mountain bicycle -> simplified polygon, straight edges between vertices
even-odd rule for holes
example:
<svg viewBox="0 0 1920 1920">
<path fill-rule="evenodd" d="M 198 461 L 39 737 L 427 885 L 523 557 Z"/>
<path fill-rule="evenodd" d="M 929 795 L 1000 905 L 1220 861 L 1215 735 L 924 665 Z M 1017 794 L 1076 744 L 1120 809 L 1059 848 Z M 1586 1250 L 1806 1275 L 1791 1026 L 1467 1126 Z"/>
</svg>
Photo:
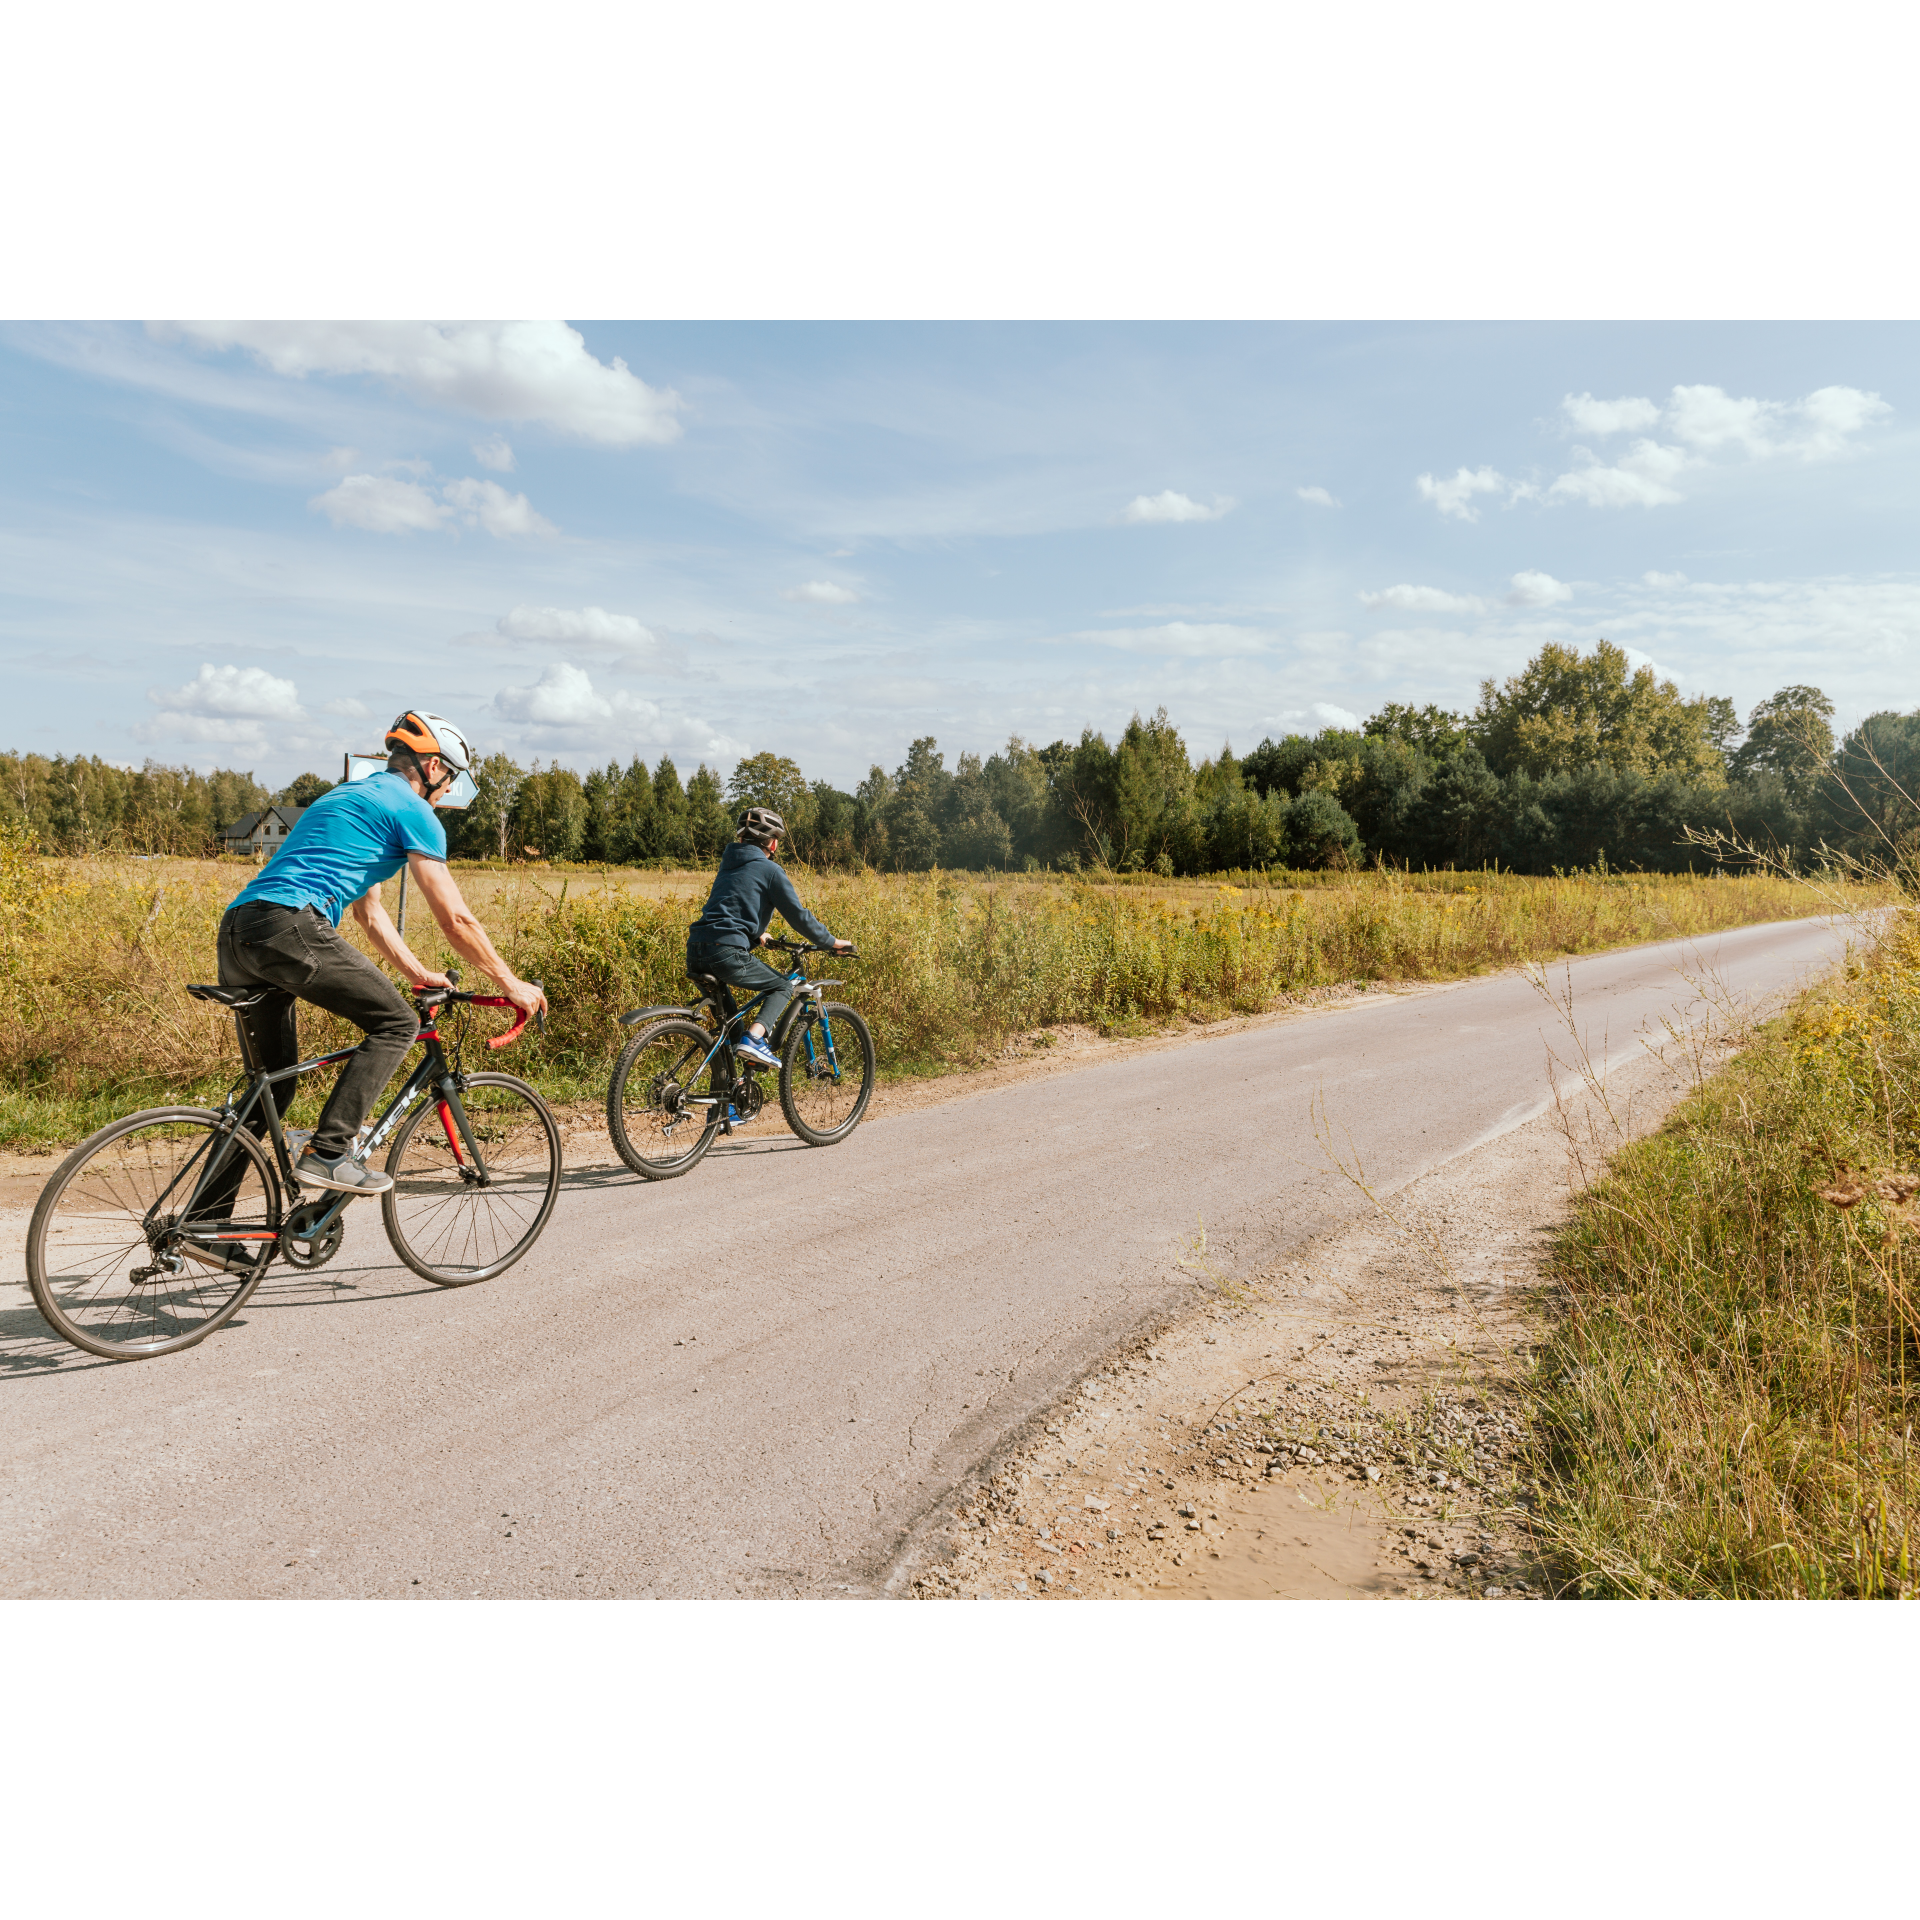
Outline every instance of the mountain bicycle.
<svg viewBox="0 0 1920 1920">
<path fill-rule="evenodd" d="M 772 987 L 737 1008 L 729 986 L 710 975 L 694 974 L 701 997 L 689 1006 L 654 1006 L 621 1015 L 621 1024 L 641 1026 L 617 1059 L 606 1099 L 609 1129 L 616 1151 L 629 1168 L 651 1181 L 675 1178 L 692 1168 L 718 1137 L 757 1118 L 767 1098 L 757 1070 L 734 1054 L 732 1042 L 745 1030 Z M 875 1079 L 875 1047 L 867 1024 L 852 1007 L 824 999 L 825 990 L 845 982 L 806 979 L 802 956 L 831 949 L 781 938 L 763 943 L 789 957 L 788 980 L 796 995 L 768 1043 L 779 1058 L 778 1087 L 781 1108 L 791 1130 L 809 1146 L 833 1146 L 848 1137 L 866 1112 Z"/>
<path fill-rule="evenodd" d="M 43 1190 L 29 1225 L 26 1258 L 33 1299 L 52 1329 L 86 1352 L 116 1359 L 151 1357 L 191 1347 L 238 1314 L 276 1257 L 300 1271 L 323 1267 L 342 1246 L 345 1208 L 361 1195 L 326 1190 L 304 1197 L 275 1087 L 347 1059 L 354 1049 L 341 1049 L 273 1072 L 262 1068 L 242 1016 L 266 994 L 258 988 L 190 985 L 187 993 L 233 1012 L 245 1072 L 218 1109 L 164 1108 L 136 1113 L 100 1129 L 70 1152 Z M 456 987 L 414 992 L 425 1054 L 378 1119 L 362 1128 L 351 1155 L 364 1163 L 391 1137 L 385 1168 L 395 1184 L 380 1197 L 386 1237 L 408 1268 L 440 1286 L 461 1286 L 495 1277 L 526 1255 L 550 1217 L 559 1186 L 562 1150 L 555 1120 L 534 1088 L 510 1074 L 463 1071 L 462 1052 L 475 1007 L 510 1007 L 505 997 L 457 991 L 458 972 L 448 969 Z M 495 1050 L 517 1039 L 529 1017 L 519 1009 L 511 1029 L 486 1041 Z"/>
</svg>

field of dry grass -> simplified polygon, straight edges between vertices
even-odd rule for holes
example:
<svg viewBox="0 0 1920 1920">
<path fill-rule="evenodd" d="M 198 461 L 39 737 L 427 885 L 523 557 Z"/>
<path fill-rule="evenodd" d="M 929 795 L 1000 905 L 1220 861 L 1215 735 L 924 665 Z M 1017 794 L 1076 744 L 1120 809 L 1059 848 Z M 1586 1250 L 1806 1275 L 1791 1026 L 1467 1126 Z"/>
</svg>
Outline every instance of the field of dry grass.
<svg viewBox="0 0 1920 1920">
<path fill-rule="evenodd" d="M 1581 1592 L 1622 1597 L 1894 1597 L 1916 1593 L 1916 1476 L 1913 1446 L 1920 1382 L 1920 927 L 1905 913 L 1863 923 L 1864 955 L 1762 1031 L 1733 1033 L 1739 1053 L 1654 1135 L 1617 1153 L 1607 1176 L 1583 1196 L 1553 1259 L 1559 1310 L 1536 1380 L 1546 1536 Z"/>
<path fill-rule="evenodd" d="M 1541 879 L 1501 874 L 1254 874 L 1185 882 L 1144 877 L 1105 884 L 1049 875 L 795 873 L 804 898 L 862 957 L 834 967 L 874 1028 L 886 1076 L 952 1071 L 995 1056 L 1015 1034 L 1071 1022 L 1129 1034 L 1281 1006 L 1292 996 L 1342 981 L 1436 980 L 1615 945 L 1685 935 L 1824 910 L 1809 891 L 1778 879 L 1603 874 Z M 219 915 L 251 871 L 240 862 L 146 859 L 47 860 L 20 846 L 0 850 L 0 965 L 9 989 L 0 1010 L 0 1144 L 35 1148 L 73 1139 L 117 1114 L 161 1100 L 215 1095 L 235 1070 L 230 1024 L 183 994 L 186 981 L 212 978 Z M 708 874 L 461 867 L 461 885 L 518 971 L 544 982 L 555 1009 L 544 1038 L 526 1037 L 509 1058 L 554 1098 L 596 1097 L 622 1037 L 616 1016 L 630 1006 L 684 997 L 684 930 L 704 899 Z M 313 1012 L 302 1029 L 314 1049 L 345 1042 L 351 1033 Z M 444 945 L 415 910 L 408 936 L 424 960 L 444 961 Z"/>
</svg>

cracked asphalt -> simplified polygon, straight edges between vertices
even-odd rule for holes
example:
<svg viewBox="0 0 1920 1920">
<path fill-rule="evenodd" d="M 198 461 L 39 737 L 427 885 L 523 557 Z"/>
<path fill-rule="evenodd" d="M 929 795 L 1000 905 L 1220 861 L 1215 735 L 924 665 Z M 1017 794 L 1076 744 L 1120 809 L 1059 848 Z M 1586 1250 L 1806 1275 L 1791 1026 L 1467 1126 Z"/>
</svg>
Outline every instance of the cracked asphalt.
<svg viewBox="0 0 1920 1920">
<path fill-rule="evenodd" d="M 13 1596 L 400 1598 L 823 1596 L 884 1594 L 902 1549 L 988 1459 L 1122 1339 L 1353 1216 L 1366 1203 L 1327 1167 L 1310 1114 L 1315 1099 L 1383 1194 L 1527 1120 L 1549 1103 L 1548 1042 L 1569 1055 L 1549 1008 L 1524 977 L 1507 973 L 1443 988 L 1369 993 L 1339 1009 L 1280 1016 L 1227 1035 L 1135 1054 L 874 1119 L 838 1149 L 806 1150 L 772 1116 L 679 1181 L 651 1186 L 584 1150 L 544 1239 L 519 1268 L 484 1286 L 442 1292 L 399 1266 L 370 1207 L 356 1208 L 343 1254 L 315 1274 L 276 1271 L 237 1322 L 187 1354 L 137 1364 L 97 1361 L 59 1343 L 32 1312 L 18 1253 L 25 1213 L 7 1215 L 8 1282 L 0 1299 L 0 1592 Z M 1750 997 L 1789 989 L 1839 955 L 1845 930 L 1806 920 L 1572 962 L 1574 1005 L 1596 1059 L 1636 1057 L 1661 1016 L 1697 1017 L 1696 978 L 1709 971 Z"/>
</svg>

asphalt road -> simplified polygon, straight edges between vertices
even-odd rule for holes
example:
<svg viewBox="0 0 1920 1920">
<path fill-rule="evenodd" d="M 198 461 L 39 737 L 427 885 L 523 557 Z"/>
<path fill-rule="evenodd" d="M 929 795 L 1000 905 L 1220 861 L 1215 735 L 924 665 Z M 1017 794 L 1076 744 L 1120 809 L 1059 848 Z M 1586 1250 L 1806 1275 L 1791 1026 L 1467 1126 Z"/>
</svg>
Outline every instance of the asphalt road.
<svg viewBox="0 0 1920 1920">
<path fill-rule="evenodd" d="M 1216 1274 L 1255 1270 L 1365 1204 L 1327 1168 L 1309 1113 L 1316 1095 L 1384 1193 L 1534 1115 L 1547 1103 L 1552 1015 L 1524 978 L 1506 975 L 1299 1016 L 871 1120 L 837 1149 L 804 1149 L 772 1114 L 678 1182 L 650 1186 L 615 1168 L 576 1168 L 536 1252 L 499 1281 L 446 1292 L 416 1278 L 390 1254 L 372 1206 L 354 1208 L 345 1250 L 317 1274 L 274 1273 L 237 1322 L 187 1354 L 141 1363 L 98 1362 L 49 1337 L 25 1294 L 16 1220 L 0 1323 L 0 1593 L 12 1596 L 374 1597 L 699 1596 L 873 1593 L 911 1526 L 977 1462 L 1131 1331 L 1191 1298 L 1197 1236 Z M 1748 996 L 1789 989 L 1838 955 L 1842 933 L 1805 920 L 1575 961 L 1573 1003 L 1597 1060 L 1633 1055 L 1661 1017 L 1698 1017 L 1693 978 L 1709 970 Z"/>
</svg>

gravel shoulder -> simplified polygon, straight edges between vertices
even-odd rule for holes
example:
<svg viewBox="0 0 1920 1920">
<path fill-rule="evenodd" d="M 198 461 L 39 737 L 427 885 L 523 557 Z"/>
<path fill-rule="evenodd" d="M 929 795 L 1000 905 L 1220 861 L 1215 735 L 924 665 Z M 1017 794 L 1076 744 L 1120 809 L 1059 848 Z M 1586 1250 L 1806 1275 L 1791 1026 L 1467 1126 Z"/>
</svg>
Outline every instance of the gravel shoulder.
<svg viewBox="0 0 1920 1920">
<path fill-rule="evenodd" d="M 1692 1082 L 1679 1066 L 1648 1057 L 1609 1077 L 1607 1111 L 1589 1092 L 1426 1175 L 1368 1213 L 1245 1281 L 1212 1286 L 1203 1304 L 1115 1353 L 976 1476 L 907 1544 L 886 1585 L 895 1596 L 928 1599 L 1551 1598 L 1555 1575 L 1534 1544 L 1522 1378 L 1541 1317 L 1540 1266 L 1544 1243 L 1610 1145 L 1653 1128 Z M 1206 1249 L 1195 1244 L 1188 1264 L 1204 1277 Z"/>
</svg>

